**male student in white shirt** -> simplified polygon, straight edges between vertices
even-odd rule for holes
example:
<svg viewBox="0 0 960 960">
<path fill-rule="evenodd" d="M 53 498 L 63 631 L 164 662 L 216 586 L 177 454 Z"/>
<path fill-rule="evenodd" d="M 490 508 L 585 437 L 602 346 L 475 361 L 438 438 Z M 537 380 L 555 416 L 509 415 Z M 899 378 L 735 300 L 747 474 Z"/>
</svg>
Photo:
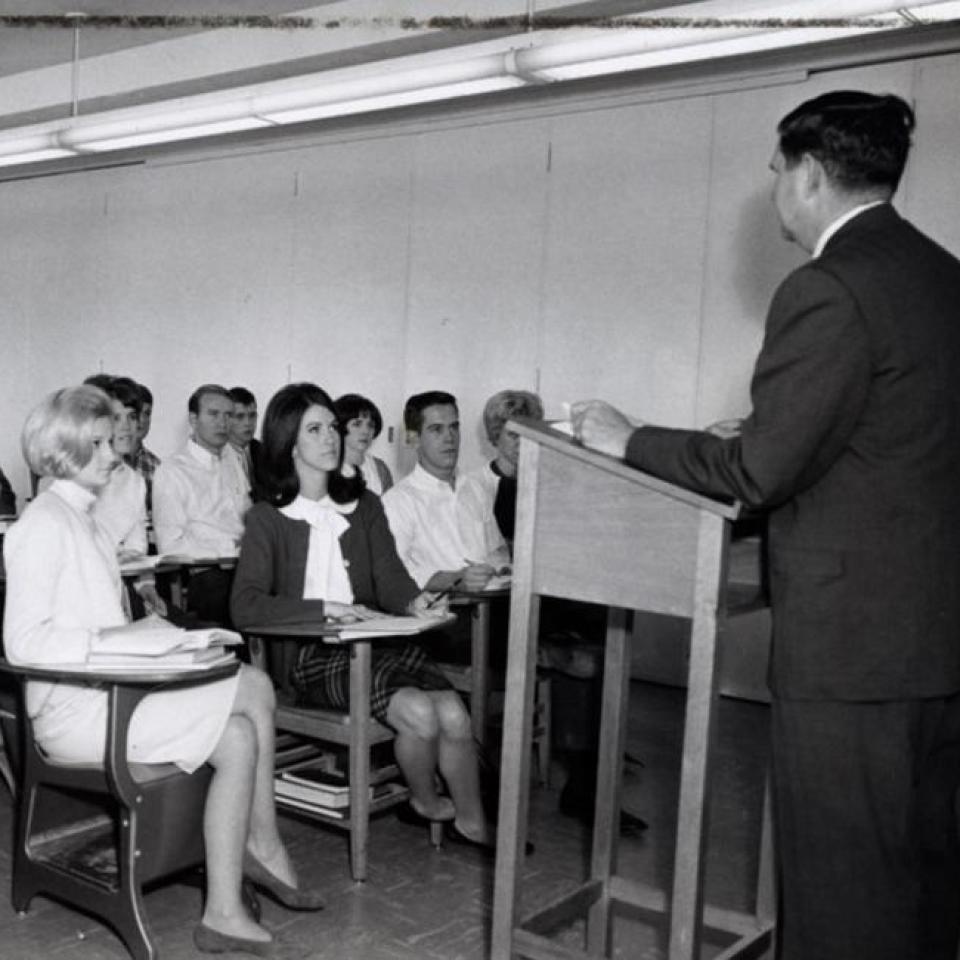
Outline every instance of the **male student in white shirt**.
<svg viewBox="0 0 960 960">
<path fill-rule="evenodd" d="M 163 460 L 154 477 L 153 492 L 154 529 L 159 553 L 199 558 L 236 556 L 243 531 L 243 517 L 251 504 L 249 492 L 224 454 L 229 435 L 228 430 L 234 404 L 227 390 L 220 385 L 206 384 L 195 390 L 187 403 L 191 436 L 181 450 Z M 231 574 L 217 566 L 191 575 L 188 591 L 188 605 L 201 619 L 229 623 L 228 608 Z"/>
<path fill-rule="evenodd" d="M 510 562 L 505 542 L 492 552 L 485 546 L 483 518 L 471 511 L 460 495 L 458 464 L 460 444 L 460 420 L 455 396 L 440 390 L 410 396 L 405 406 L 404 419 L 408 442 L 417 449 L 417 463 L 414 470 L 383 495 L 383 504 L 400 556 L 411 575 L 423 589 L 439 592 L 460 586 L 467 590 L 482 590 L 500 566 Z"/>
</svg>

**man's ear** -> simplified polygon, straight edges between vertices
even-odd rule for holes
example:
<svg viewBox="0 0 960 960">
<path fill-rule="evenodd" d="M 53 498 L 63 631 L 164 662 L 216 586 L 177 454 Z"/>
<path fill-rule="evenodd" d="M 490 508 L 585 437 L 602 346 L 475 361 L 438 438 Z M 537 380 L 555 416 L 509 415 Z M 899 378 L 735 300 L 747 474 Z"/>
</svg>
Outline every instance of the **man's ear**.
<svg viewBox="0 0 960 960">
<path fill-rule="evenodd" d="M 405 442 L 408 447 L 415 450 L 419 448 L 419 442 L 420 436 L 418 432 L 413 430 L 405 430 Z"/>
<path fill-rule="evenodd" d="M 809 153 L 804 153 L 801 158 L 804 193 L 808 196 L 819 192 L 826 183 L 826 172 L 821 161 Z"/>
<path fill-rule="evenodd" d="M 188 421 L 191 431 L 195 430 L 198 417 L 198 413 L 190 412 L 188 414 Z"/>
</svg>

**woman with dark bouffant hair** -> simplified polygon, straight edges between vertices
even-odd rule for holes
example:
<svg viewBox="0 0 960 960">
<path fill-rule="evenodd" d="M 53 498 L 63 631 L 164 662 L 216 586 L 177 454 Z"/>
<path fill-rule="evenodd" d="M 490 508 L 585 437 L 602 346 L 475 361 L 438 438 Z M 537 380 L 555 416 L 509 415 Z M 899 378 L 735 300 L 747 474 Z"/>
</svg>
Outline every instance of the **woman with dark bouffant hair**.
<svg viewBox="0 0 960 960">
<path fill-rule="evenodd" d="M 351 393 L 337 398 L 333 404 L 342 428 L 345 462 L 354 467 L 362 474 L 368 490 L 380 496 L 393 486 L 392 474 L 384 461 L 370 453 L 370 448 L 382 430 L 383 423 L 380 411 L 372 401 L 362 395 Z"/>
<path fill-rule="evenodd" d="M 437 615 L 429 606 L 433 595 L 421 592 L 400 561 L 379 498 L 365 489 L 359 472 L 345 478 L 342 469 L 342 429 L 330 397 L 315 384 L 301 383 L 284 386 L 269 402 L 262 429 L 267 481 L 266 499 L 249 510 L 232 595 L 232 616 L 237 625 L 319 622 L 326 618 L 361 620 L 380 615 L 377 611 L 425 617 Z M 371 714 L 396 732 L 394 747 L 397 762 L 411 790 L 410 813 L 414 819 L 448 821 L 448 838 L 492 849 L 493 835 L 484 818 L 470 718 L 458 694 L 417 643 L 383 645 L 373 652 Z M 349 710 L 349 649 L 319 642 L 302 645 L 291 678 L 302 705 Z M 451 796 L 438 794 L 436 776 L 439 772 Z"/>
</svg>

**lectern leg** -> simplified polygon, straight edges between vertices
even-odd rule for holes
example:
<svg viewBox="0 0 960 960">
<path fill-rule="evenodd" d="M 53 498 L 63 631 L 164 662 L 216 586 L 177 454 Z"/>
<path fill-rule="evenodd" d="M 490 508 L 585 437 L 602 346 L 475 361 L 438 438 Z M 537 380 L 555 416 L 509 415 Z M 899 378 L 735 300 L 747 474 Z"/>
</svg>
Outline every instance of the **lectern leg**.
<svg viewBox="0 0 960 960">
<path fill-rule="evenodd" d="M 699 955 L 703 901 L 703 881 L 707 831 L 709 769 L 717 695 L 716 682 L 718 654 L 717 631 L 717 613 L 723 573 L 724 539 L 726 533 L 722 519 L 702 511 L 698 533 L 698 547 L 688 680 L 670 929 L 669 960 L 695 960 Z"/>
<path fill-rule="evenodd" d="M 608 613 L 603 681 L 602 706 L 599 742 L 602 746 L 598 753 L 597 784 L 591 864 L 591 879 L 599 883 L 600 897 L 590 908 L 587 919 L 587 945 L 590 955 L 607 956 L 611 901 L 609 891 L 609 880 L 616 868 L 623 761 L 629 705 L 630 650 L 629 641 L 631 614 L 622 609 L 611 608 Z"/>
<path fill-rule="evenodd" d="M 534 688 L 536 675 L 536 642 L 539 624 L 539 598 L 523 590 L 514 592 L 511 599 L 510 634 L 507 669 L 510 680 L 507 685 L 504 711 L 500 790 L 491 946 L 491 960 L 509 960 L 512 954 L 513 929 L 517 921 L 519 875 L 521 871 L 528 811 Z"/>
</svg>

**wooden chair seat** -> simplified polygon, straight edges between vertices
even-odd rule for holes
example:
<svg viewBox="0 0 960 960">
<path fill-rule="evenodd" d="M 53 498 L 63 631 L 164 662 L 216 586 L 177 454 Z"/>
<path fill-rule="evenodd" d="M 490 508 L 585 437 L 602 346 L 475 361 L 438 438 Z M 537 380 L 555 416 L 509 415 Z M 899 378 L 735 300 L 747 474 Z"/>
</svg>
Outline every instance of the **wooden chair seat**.
<svg viewBox="0 0 960 960">
<path fill-rule="evenodd" d="M 243 632 L 251 653 L 252 662 L 270 674 L 277 688 L 276 728 L 278 732 L 295 734 L 309 740 L 345 747 L 348 758 L 349 808 L 345 817 L 326 816 L 321 812 L 294 808 L 298 814 L 313 817 L 329 825 L 349 832 L 349 849 L 352 878 L 360 883 L 366 879 L 370 817 L 407 801 L 410 792 L 403 788 L 377 799 L 371 799 L 371 751 L 376 745 L 392 741 L 395 733 L 370 715 L 371 645 L 367 639 L 350 645 L 350 711 L 296 705 L 290 677 L 300 642 L 272 633 L 266 637 L 254 629 Z M 442 835 L 441 824 L 433 824 L 430 830 L 431 844 L 440 846 Z M 310 639 L 309 635 L 293 634 L 303 640 Z M 278 797 L 278 803 L 283 805 L 283 798 Z"/>
</svg>

